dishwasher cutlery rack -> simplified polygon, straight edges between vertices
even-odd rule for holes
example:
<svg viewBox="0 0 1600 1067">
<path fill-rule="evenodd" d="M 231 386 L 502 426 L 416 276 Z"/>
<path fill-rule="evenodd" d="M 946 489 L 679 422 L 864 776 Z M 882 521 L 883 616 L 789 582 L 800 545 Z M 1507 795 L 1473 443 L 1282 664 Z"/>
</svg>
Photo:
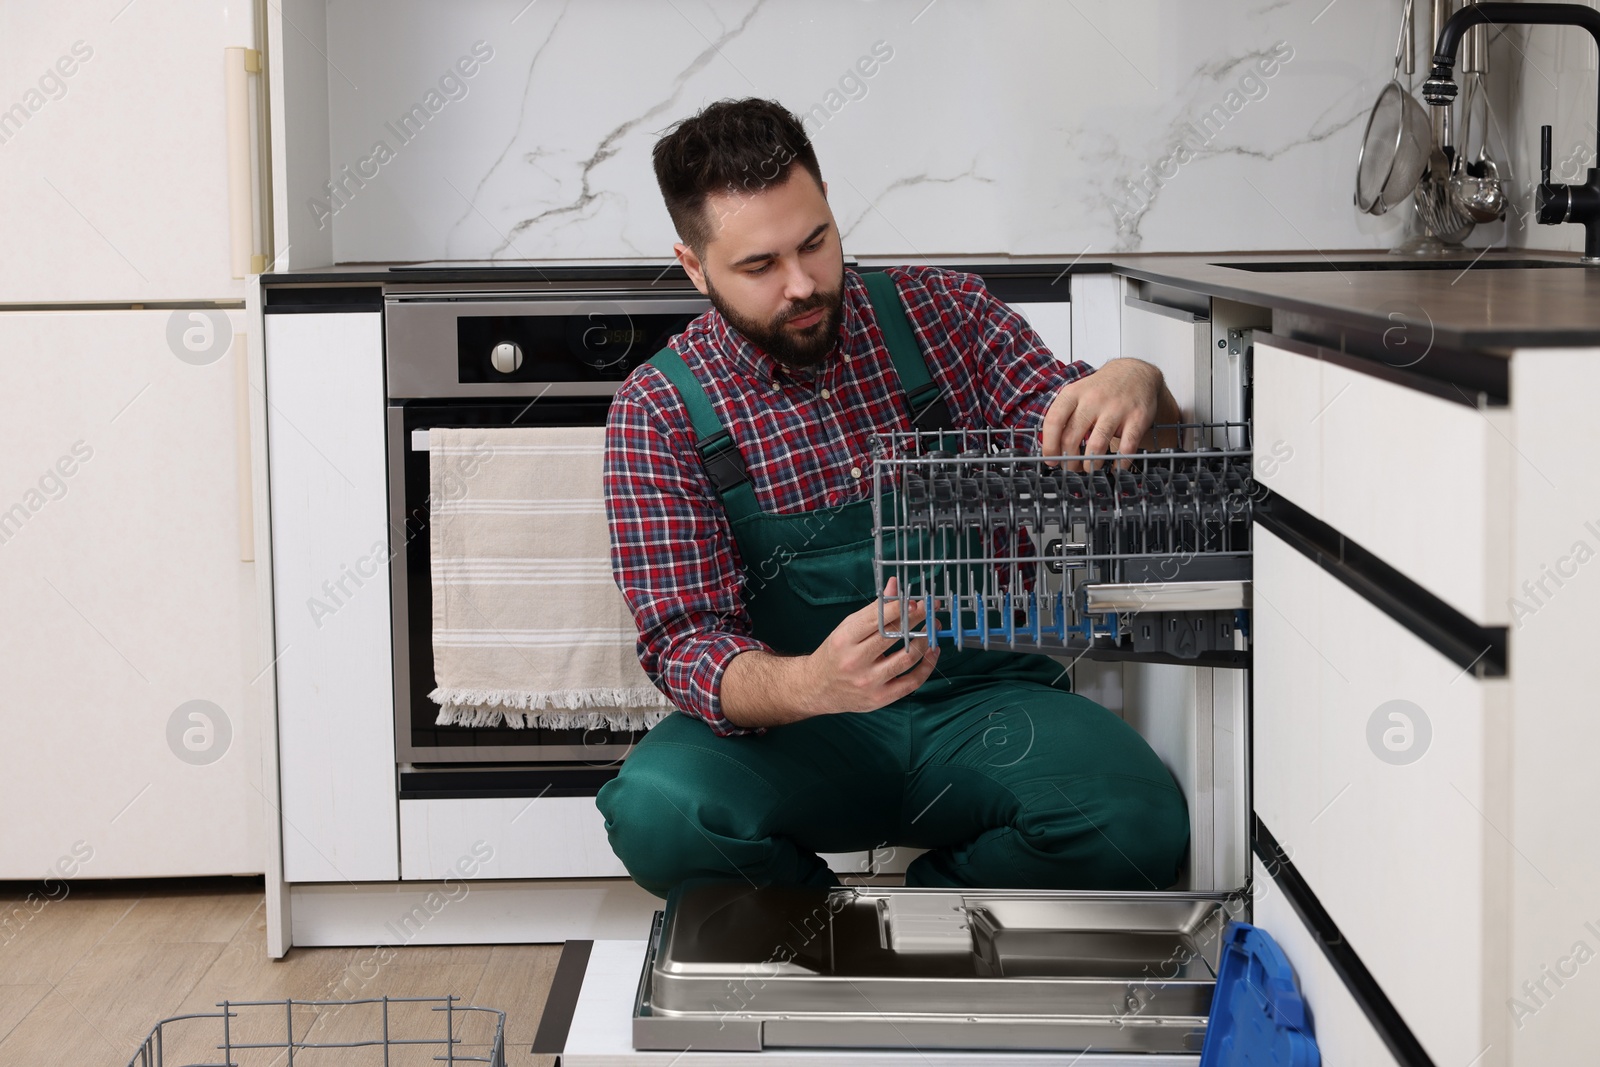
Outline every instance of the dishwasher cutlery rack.
<svg viewBox="0 0 1600 1067">
<path fill-rule="evenodd" d="M 929 636 L 964 646 L 1081 653 L 1096 658 L 1243 665 L 1246 659 L 1253 497 L 1249 424 L 1229 422 L 1159 427 L 1160 439 L 1176 446 L 1128 455 L 1042 456 L 1035 433 L 995 429 L 898 432 L 877 435 L 873 444 L 874 569 L 883 637 Z M 896 598 L 903 614 L 913 600 L 925 603 L 932 626 L 911 631 L 887 619 L 886 608 Z M 897 579 L 897 597 L 882 595 L 889 577 Z"/>
<path fill-rule="evenodd" d="M 257 1064 L 353 1067 L 364 1063 L 392 1067 L 420 1062 L 425 1053 L 433 1050 L 431 1061 L 448 1065 L 482 1063 L 497 1067 L 506 1066 L 504 1039 L 505 1011 L 457 1003 L 458 996 L 440 997 L 385 997 L 345 1000 L 219 1001 L 219 1011 L 179 1015 L 157 1021 L 127 1067 L 253 1067 Z M 370 1035 L 345 1041 L 315 1041 L 295 1038 L 296 1008 L 322 1016 L 374 1005 L 356 1024 L 370 1026 Z M 403 1005 L 426 1005 L 430 1008 L 423 1036 L 415 1036 L 416 1025 L 395 1020 L 390 1008 Z M 268 1040 L 245 1040 L 241 1031 L 259 1032 L 265 1028 L 273 1035 Z M 209 1048 L 204 1060 L 193 1059 L 191 1053 L 203 1038 Z M 467 1045 L 488 1051 L 481 1055 L 467 1054 L 462 1048 Z M 304 1026 L 309 1021 L 303 1013 L 297 1020 Z"/>
</svg>

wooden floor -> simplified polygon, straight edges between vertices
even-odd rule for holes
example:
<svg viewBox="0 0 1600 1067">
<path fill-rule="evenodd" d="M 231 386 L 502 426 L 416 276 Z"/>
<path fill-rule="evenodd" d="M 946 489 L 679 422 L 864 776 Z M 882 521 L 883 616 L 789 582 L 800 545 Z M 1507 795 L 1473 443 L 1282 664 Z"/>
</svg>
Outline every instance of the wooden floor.
<svg viewBox="0 0 1600 1067">
<path fill-rule="evenodd" d="M 0 1066 L 126 1067 L 157 1019 L 190 1012 L 215 1011 L 218 1000 L 351 999 L 388 996 L 461 997 L 461 1002 L 505 1010 L 507 1064 L 549 1067 L 554 1058 L 529 1053 L 560 945 L 294 949 L 281 961 L 266 956 L 264 897 L 259 880 L 223 879 L 196 882 L 52 883 L 59 900 L 24 902 L 39 884 L 0 883 Z M 382 1034 L 379 1005 L 295 1010 L 293 1024 L 297 1038 L 312 1041 L 360 1041 Z M 167 1027 L 162 1067 L 221 1063 L 221 1020 L 209 1019 Z M 283 1010 L 243 1009 L 232 1024 L 233 1041 L 281 1042 L 288 1024 Z M 429 1038 L 444 1035 L 443 1017 L 408 1005 L 391 1007 L 391 1036 Z M 384 1065 L 379 1048 L 295 1052 L 295 1067 Z M 474 1015 L 456 1030 L 463 1041 L 456 1054 L 486 1055 L 493 1028 L 488 1016 Z M 442 1046 L 411 1046 L 390 1056 L 390 1067 L 441 1063 Z M 288 1063 L 283 1051 L 254 1050 L 234 1054 L 239 1067 Z"/>
</svg>

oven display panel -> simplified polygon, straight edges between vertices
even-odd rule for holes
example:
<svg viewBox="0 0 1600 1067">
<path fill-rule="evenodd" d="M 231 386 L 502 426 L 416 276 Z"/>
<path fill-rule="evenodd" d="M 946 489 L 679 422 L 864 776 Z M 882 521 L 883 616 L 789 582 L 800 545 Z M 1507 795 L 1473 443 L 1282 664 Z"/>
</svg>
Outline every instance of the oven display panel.
<svg viewBox="0 0 1600 1067">
<path fill-rule="evenodd" d="M 462 316 L 457 320 L 459 379 L 461 383 L 619 381 L 652 356 L 697 316 L 690 314 L 632 314 L 619 310 L 599 310 L 580 315 Z"/>
</svg>

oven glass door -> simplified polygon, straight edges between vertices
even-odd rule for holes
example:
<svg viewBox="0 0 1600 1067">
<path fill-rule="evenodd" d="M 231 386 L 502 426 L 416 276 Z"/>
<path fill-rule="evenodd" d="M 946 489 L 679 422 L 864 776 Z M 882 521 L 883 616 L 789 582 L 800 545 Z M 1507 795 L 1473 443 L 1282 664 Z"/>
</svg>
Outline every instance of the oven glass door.
<svg viewBox="0 0 1600 1067">
<path fill-rule="evenodd" d="M 619 761 L 643 732 L 570 729 L 436 726 L 438 707 L 427 695 L 435 688 L 432 647 L 432 608 L 429 542 L 429 453 L 412 436 L 420 432 L 422 445 L 430 427 L 604 426 L 610 394 L 596 396 L 493 400 L 419 400 L 391 403 L 389 409 L 391 568 L 398 756 L 412 764 L 510 762 L 562 763 L 581 766 L 611 766 Z"/>
</svg>

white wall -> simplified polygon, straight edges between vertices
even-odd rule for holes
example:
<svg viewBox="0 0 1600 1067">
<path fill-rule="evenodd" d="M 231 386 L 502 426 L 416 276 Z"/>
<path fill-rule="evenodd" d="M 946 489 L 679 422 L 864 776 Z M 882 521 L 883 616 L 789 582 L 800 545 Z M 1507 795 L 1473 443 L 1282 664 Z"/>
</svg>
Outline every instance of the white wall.
<svg viewBox="0 0 1600 1067">
<path fill-rule="evenodd" d="M 331 233 L 334 261 L 665 256 L 674 237 L 650 172 L 649 148 L 667 126 L 716 98 L 750 95 L 772 96 L 799 113 L 832 102 L 838 111 L 811 128 L 849 251 L 855 255 L 1050 254 L 1144 250 L 1388 247 L 1398 241 L 1406 220 L 1363 216 L 1350 205 L 1355 157 L 1367 108 L 1389 73 L 1401 0 L 1256 0 L 1250 3 L 1137 0 L 1117 4 L 1047 0 L 812 0 L 537 1 L 330 0 L 326 13 L 331 168 L 356 167 L 383 139 L 394 157 L 374 167 L 335 215 L 319 219 L 303 194 L 288 205 L 320 234 Z M 1235 92 L 1236 113 L 1145 201 L 1127 186 L 1173 152 L 1188 127 Z M 480 41 L 493 51 L 454 100 L 439 95 L 436 112 L 406 144 L 389 127 Z M 878 41 L 893 52 L 853 99 L 827 96 Z M 1282 41 L 1294 51 L 1269 80 L 1240 85 L 1258 57 Z"/>
</svg>

